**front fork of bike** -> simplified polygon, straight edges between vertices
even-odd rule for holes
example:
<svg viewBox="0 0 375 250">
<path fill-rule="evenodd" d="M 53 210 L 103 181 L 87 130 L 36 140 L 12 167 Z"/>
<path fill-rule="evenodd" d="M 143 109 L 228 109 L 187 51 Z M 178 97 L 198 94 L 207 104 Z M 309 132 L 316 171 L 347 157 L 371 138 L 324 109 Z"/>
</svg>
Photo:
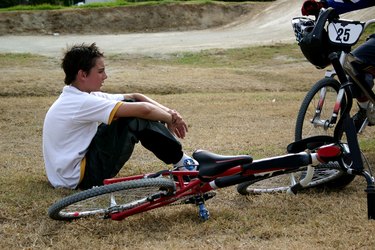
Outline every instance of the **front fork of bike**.
<svg viewBox="0 0 375 250">
<path fill-rule="evenodd" d="M 314 126 L 319 127 L 323 127 L 324 130 L 328 130 L 330 128 L 334 126 L 334 125 L 337 121 L 338 115 L 340 111 L 341 103 L 344 97 L 345 91 L 343 88 L 340 88 L 336 99 L 331 118 L 326 120 L 321 120 L 320 117 L 322 109 L 323 108 L 326 96 L 327 90 L 326 88 L 322 88 L 320 91 L 318 104 L 315 110 L 315 114 L 311 122 Z M 327 71 L 325 75 L 326 78 L 332 78 L 336 75 L 335 71 Z"/>
</svg>

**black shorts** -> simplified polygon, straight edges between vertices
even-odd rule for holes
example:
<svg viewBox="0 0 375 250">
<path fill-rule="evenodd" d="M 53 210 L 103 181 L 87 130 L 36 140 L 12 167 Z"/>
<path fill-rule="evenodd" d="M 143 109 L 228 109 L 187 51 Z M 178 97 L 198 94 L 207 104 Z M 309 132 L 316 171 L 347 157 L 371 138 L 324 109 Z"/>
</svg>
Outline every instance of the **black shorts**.
<svg viewBox="0 0 375 250">
<path fill-rule="evenodd" d="M 176 163 L 180 160 L 183 154 L 181 144 L 170 132 L 163 123 L 135 118 L 121 118 L 114 121 L 109 125 L 102 124 L 98 127 L 98 131 L 93 139 L 85 156 L 86 160 L 85 172 L 82 180 L 77 188 L 86 189 L 95 186 L 103 185 L 103 179 L 112 178 L 117 175 L 125 163 L 130 157 L 134 149 L 135 144 L 141 141 L 142 145 L 151 151 L 161 160 L 168 164 Z"/>
<path fill-rule="evenodd" d="M 366 64 L 375 66 L 375 34 L 372 34 L 367 40 L 367 41 L 352 51 L 352 54 Z"/>
</svg>

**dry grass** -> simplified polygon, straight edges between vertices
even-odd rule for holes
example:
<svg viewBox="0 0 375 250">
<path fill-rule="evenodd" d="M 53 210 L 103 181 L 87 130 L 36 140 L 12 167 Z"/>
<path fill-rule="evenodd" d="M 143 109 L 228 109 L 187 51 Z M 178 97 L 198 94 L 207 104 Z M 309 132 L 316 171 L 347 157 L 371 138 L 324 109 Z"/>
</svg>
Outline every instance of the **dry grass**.
<svg viewBox="0 0 375 250">
<path fill-rule="evenodd" d="M 373 249 L 375 242 L 375 222 L 367 220 L 367 209 L 364 180 L 359 178 L 342 191 L 309 191 L 292 197 L 284 194 L 249 197 L 239 196 L 234 187 L 220 190 L 215 198 L 206 203 L 212 218 L 204 223 L 199 222 L 196 208 L 192 206 L 174 206 L 160 209 L 134 216 L 119 222 L 105 220 L 99 221 L 88 219 L 71 222 L 60 222 L 49 219 L 46 210 L 56 200 L 72 192 L 68 190 L 54 190 L 48 184 L 44 172 L 41 148 L 41 134 L 44 115 L 61 90 L 63 74 L 59 68 L 59 59 L 39 57 L 30 55 L 0 55 L 2 81 L 0 83 L 0 126 L 1 130 L 0 151 L 1 184 L 0 223 L 0 249 L 199 249 Z M 124 55 L 110 55 L 107 59 L 107 69 L 110 76 L 104 89 L 112 91 L 138 91 L 147 93 L 159 101 L 180 111 L 188 122 L 190 131 L 187 138 L 182 142 L 187 153 L 191 153 L 194 149 L 201 148 L 224 154 L 250 154 L 255 158 L 277 155 L 285 152 L 286 145 L 292 141 L 295 117 L 302 98 L 310 85 L 322 76 L 323 72 L 316 70 L 302 59 L 293 47 L 281 45 L 273 49 L 274 56 L 262 56 L 269 48 L 250 48 L 246 50 L 224 51 L 214 51 L 188 62 L 179 59 L 182 55 L 165 58 L 147 58 Z M 121 171 L 122 175 L 158 170 L 164 166 L 151 154 L 139 146 L 132 158 Z M 372 163 L 375 159 L 372 141 L 366 139 L 364 148 Z M 247 55 L 240 59 L 237 55 Z"/>
</svg>

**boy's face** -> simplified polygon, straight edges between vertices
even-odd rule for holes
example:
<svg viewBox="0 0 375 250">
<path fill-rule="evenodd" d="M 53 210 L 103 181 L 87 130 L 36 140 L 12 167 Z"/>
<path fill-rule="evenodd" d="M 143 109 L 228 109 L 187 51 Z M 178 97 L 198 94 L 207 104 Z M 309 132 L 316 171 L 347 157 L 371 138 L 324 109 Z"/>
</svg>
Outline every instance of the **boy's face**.
<svg viewBox="0 0 375 250">
<path fill-rule="evenodd" d="M 89 91 L 88 92 L 100 91 L 100 90 L 103 85 L 105 79 L 107 79 L 107 76 L 105 72 L 104 59 L 105 58 L 99 57 L 101 58 L 97 58 L 95 66 L 90 70 L 89 74 L 86 75 L 86 85 Z"/>
</svg>

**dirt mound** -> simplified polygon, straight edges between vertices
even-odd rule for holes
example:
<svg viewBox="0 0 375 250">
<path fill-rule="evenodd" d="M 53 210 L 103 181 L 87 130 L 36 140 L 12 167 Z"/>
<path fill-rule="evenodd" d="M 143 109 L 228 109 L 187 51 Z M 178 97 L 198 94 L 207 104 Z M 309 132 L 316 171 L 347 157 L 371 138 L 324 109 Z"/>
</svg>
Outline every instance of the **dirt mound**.
<svg viewBox="0 0 375 250">
<path fill-rule="evenodd" d="M 5 12 L 0 13 L 0 35 L 33 35 L 38 34 L 42 35 L 55 33 L 64 34 L 112 34 L 142 32 L 177 31 L 192 30 L 200 30 L 220 26 L 232 22 L 242 16 L 249 13 L 253 8 L 254 4 L 242 4 L 238 3 L 230 4 L 211 3 L 201 4 L 196 4 L 187 3 L 183 4 L 169 4 L 107 8 L 90 9 L 86 8 L 81 8 L 65 10 Z"/>
</svg>

